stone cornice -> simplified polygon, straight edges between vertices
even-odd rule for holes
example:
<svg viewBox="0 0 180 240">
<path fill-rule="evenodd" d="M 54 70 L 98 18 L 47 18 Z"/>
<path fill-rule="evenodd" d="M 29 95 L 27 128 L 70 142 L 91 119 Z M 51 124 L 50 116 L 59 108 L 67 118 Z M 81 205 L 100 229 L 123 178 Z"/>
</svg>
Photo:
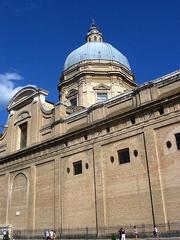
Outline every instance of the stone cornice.
<svg viewBox="0 0 180 240">
<path fill-rule="evenodd" d="M 61 81 L 58 85 L 58 89 L 62 88 L 61 87 L 66 85 L 73 81 L 74 82 L 76 82 L 80 78 L 84 76 L 89 75 L 94 76 L 92 75 L 107 76 L 122 76 L 125 78 L 122 80 L 126 80 L 130 85 L 137 86 L 137 85 L 134 81 L 127 77 L 127 75 L 126 75 L 122 72 L 110 71 L 112 72 L 103 72 L 97 71 L 89 70 L 87 71 L 79 72 L 74 76 L 73 76 L 67 80 Z"/>
<path fill-rule="evenodd" d="M 136 85 L 136 83 L 128 77 L 128 75 L 134 77 L 131 71 L 130 71 L 123 65 L 114 61 L 110 61 L 102 60 L 103 61 L 95 60 L 91 60 L 87 61 L 83 61 L 71 67 L 71 68 L 64 72 L 65 73 L 61 76 L 60 81 L 58 85 L 58 87 L 62 86 L 65 82 L 72 81 L 74 78 L 79 77 L 82 75 L 90 74 L 109 75 L 116 75 L 118 74 L 123 75 Z M 104 70 L 104 68 L 103 67 L 103 71 L 98 70 L 97 66 L 101 66 L 105 67 L 106 66 L 110 68 L 111 69 Z M 68 75 L 70 75 L 69 79 L 64 80 L 64 78 Z M 87 68 L 90 66 L 94 66 L 96 67 L 95 69 L 91 68 Z M 117 69 L 112 69 L 112 67 L 113 66 Z"/>
</svg>

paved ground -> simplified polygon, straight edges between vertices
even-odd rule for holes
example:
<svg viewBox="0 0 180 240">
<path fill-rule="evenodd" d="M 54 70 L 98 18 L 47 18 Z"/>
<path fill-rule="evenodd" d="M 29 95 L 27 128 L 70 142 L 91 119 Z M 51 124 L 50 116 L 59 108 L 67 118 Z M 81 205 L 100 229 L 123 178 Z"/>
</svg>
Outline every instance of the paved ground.
<svg viewBox="0 0 180 240">
<path fill-rule="evenodd" d="M 180 240 L 180 237 L 162 237 L 164 238 L 159 238 L 159 240 Z M 84 239 L 85 240 L 112 240 L 110 239 L 100 239 L 102 238 L 96 239 L 84 238 Z M 138 238 L 138 240 L 154 240 L 154 238 Z M 126 238 L 126 240 L 136 240 L 133 238 Z M 83 239 L 69 239 L 70 240 L 83 240 Z M 63 240 L 69 240 L 67 239 L 60 239 Z"/>
<path fill-rule="evenodd" d="M 68 238 L 64 239 L 60 239 L 63 240 L 112 240 L 110 239 L 104 239 L 100 238 L 96 239 L 95 238 L 93 239 L 87 238 L 75 239 Z M 159 240 L 180 240 L 180 237 L 162 237 L 164 238 L 159 238 Z M 138 238 L 138 240 L 154 240 L 154 238 Z M 21 240 L 43 240 L 43 238 L 41 239 L 20 239 Z M 126 238 L 126 240 L 136 240 L 133 238 Z M 19 239 L 15 239 L 15 240 L 19 240 Z M 55 239 L 58 240 L 58 238 Z"/>
<path fill-rule="evenodd" d="M 62 238 L 59 240 L 111 240 L 111 238 L 100 238 L 102 237 L 96 238 L 90 238 L 87 237 L 83 238 L 79 238 L 81 239 L 75 238 L 77 239 L 69 238 Z M 180 236 L 178 237 L 159 237 L 159 240 L 180 240 Z M 144 238 L 139 238 L 136 240 L 156 240 L 152 237 L 146 237 Z M 135 240 L 135 238 L 130 238 L 126 237 L 126 240 Z M 116 238 L 116 240 L 119 240 L 119 238 Z M 57 240 L 58 240 L 58 238 L 54 239 Z"/>
</svg>

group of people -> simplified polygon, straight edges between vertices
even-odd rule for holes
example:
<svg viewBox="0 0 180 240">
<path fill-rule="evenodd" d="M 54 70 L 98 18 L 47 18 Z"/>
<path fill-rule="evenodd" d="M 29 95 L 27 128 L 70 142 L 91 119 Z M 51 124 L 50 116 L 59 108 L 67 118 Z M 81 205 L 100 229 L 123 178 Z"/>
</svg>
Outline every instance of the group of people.
<svg viewBox="0 0 180 240">
<path fill-rule="evenodd" d="M 48 240 L 55 240 L 56 236 L 56 232 L 53 230 L 45 230 L 45 239 Z M 119 234 L 119 240 L 126 240 L 126 232 L 124 228 L 122 227 L 121 226 L 118 232 Z M 155 224 L 153 231 L 154 240 L 159 240 L 158 234 L 158 230 Z M 139 234 L 137 229 L 136 226 L 134 226 L 133 231 L 133 236 L 135 239 L 139 238 Z"/>
<path fill-rule="evenodd" d="M 122 227 L 120 227 L 119 232 L 119 240 L 125 240 L 126 238 L 126 232 L 124 228 Z M 156 225 L 155 224 L 153 231 L 153 236 L 155 240 L 159 240 L 158 234 L 158 230 Z M 135 239 L 139 238 L 139 234 L 137 229 L 136 226 L 134 226 L 133 231 L 133 236 Z"/>
<path fill-rule="evenodd" d="M 126 232 L 124 228 L 122 227 L 120 227 L 119 232 L 119 240 L 125 240 L 126 238 Z M 133 236 L 136 240 L 139 236 L 139 234 L 137 229 L 136 226 L 134 226 L 133 231 Z"/>
<path fill-rule="evenodd" d="M 55 240 L 56 236 L 56 232 L 53 230 L 45 230 L 45 239 L 48 240 Z"/>
</svg>

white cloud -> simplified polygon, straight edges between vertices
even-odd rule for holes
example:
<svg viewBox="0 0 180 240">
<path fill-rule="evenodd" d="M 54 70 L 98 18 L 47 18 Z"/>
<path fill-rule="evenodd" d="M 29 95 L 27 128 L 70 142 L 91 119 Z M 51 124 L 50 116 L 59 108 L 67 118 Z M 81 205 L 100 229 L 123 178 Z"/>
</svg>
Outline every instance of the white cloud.
<svg viewBox="0 0 180 240">
<path fill-rule="evenodd" d="M 23 78 L 22 76 L 17 73 L 13 72 L 6 72 L 8 73 L 0 74 L 0 105 L 3 106 L 7 104 L 8 104 L 9 100 L 14 96 L 14 94 L 22 88 L 21 86 L 17 87 L 15 87 L 14 81 L 18 80 L 22 80 Z"/>
</svg>

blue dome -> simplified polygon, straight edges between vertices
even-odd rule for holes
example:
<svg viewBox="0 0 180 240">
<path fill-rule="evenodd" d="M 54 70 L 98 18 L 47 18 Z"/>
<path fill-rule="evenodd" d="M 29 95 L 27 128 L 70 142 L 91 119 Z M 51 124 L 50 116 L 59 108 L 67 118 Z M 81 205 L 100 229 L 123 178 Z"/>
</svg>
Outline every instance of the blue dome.
<svg viewBox="0 0 180 240">
<path fill-rule="evenodd" d="M 73 65 L 85 60 L 104 60 L 115 61 L 122 64 L 130 70 L 131 70 L 130 66 L 126 57 L 120 52 L 111 45 L 107 43 L 101 42 L 88 42 L 86 43 L 69 54 L 67 58 L 66 59 L 64 66 L 64 71 Z"/>
</svg>

